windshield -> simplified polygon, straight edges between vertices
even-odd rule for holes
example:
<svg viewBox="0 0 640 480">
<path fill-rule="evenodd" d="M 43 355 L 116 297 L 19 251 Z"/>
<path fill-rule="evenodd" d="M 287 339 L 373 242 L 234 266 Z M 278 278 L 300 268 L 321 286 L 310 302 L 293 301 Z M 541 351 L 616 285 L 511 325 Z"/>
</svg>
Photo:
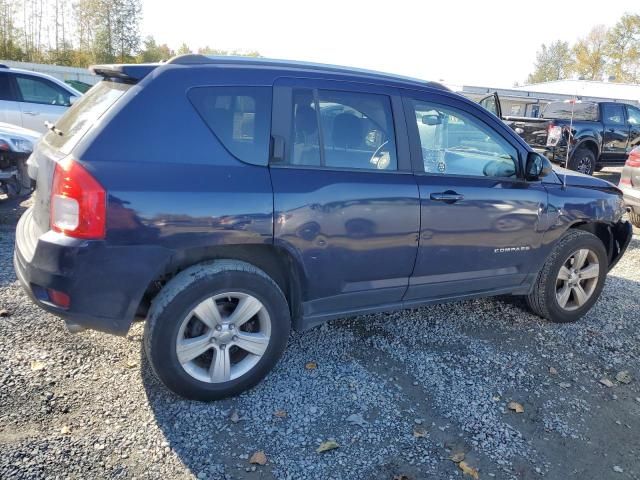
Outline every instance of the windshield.
<svg viewBox="0 0 640 480">
<path fill-rule="evenodd" d="M 571 120 L 573 110 L 573 119 L 575 120 L 598 121 L 598 104 L 590 102 L 585 103 L 579 102 L 574 103 L 566 102 L 552 102 L 546 106 L 542 114 L 542 118 L 551 119 L 562 119 Z"/>
<path fill-rule="evenodd" d="M 48 132 L 45 138 L 46 142 L 66 154 L 70 153 L 80 140 L 103 114 L 131 87 L 131 85 L 106 81 L 102 81 L 79 99 L 55 124 L 55 131 Z"/>
</svg>

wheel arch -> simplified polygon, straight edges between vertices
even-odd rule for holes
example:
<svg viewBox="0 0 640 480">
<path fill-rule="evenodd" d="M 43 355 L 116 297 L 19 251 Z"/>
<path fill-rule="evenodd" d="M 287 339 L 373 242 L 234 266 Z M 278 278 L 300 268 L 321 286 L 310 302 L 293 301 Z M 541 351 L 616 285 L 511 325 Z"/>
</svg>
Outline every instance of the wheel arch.
<svg viewBox="0 0 640 480">
<path fill-rule="evenodd" d="M 591 233 L 600 239 L 606 249 L 609 263 L 608 268 L 611 269 L 617 262 L 626 248 L 630 238 L 627 232 L 629 230 L 620 222 L 613 225 L 609 223 L 596 221 L 588 222 L 581 221 L 573 224 L 568 229 L 579 229 Z"/>
<path fill-rule="evenodd" d="M 197 264 L 218 260 L 234 260 L 246 262 L 260 269 L 270 276 L 283 292 L 288 303 L 294 328 L 298 327 L 302 314 L 302 294 L 305 283 L 304 276 L 297 261 L 285 249 L 272 245 L 253 245 L 231 245 L 193 248 L 176 253 L 161 273 L 150 282 L 142 298 L 136 314 L 138 320 L 146 318 L 152 301 L 169 281 L 182 271 Z"/>
<path fill-rule="evenodd" d="M 593 152 L 595 156 L 596 163 L 598 162 L 600 154 L 600 149 L 596 139 L 591 137 L 586 137 L 588 138 L 581 139 L 572 150 L 572 156 L 576 152 L 581 148 L 586 148 Z"/>
</svg>

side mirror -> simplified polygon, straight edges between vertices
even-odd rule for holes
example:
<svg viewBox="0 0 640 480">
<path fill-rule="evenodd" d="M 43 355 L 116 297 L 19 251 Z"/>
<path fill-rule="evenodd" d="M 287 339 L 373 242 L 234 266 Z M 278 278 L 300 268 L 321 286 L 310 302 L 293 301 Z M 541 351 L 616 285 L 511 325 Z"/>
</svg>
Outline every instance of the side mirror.
<svg viewBox="0 0 640 480">
<path fill-rule="evenodd" d="M 527 180 L 537 180 L 547 176 L 552 170 L 551 162 L 545 157 L 535 152 L 530 152 L 527 157 L 525 169 L 525 176 Z"/>
<path fill-rule="evenodd" d="M 70 106 L 74 105 L 74 103 L 80 98 L 74 95 L 71 95 L 69 98 L 69 104 Z"/>
<path fill-rule="evenodd" d="M 423 115 L 422 118 L 422 123 L 426 125 L 432 126 L 439 125 L 442 123 L 442 118 L 438 115 Z"/>
</svg>

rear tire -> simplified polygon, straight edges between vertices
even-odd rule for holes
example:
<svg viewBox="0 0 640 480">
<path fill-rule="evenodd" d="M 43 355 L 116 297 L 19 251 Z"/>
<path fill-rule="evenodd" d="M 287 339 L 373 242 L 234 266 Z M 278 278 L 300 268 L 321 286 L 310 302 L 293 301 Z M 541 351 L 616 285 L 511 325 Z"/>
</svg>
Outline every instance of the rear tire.
<svg viewBox="0 0 640 480">
<path fill-rule="evenodd" d="M 633 211 L 630 211 L 629 214 L 629 218 L 631 222 L 635 227 L 640 228 L 640 214 L 637 213 Z"/>
<path fill-rule="evenodd" d="M 182 271 L 167 284 L 153 301 L 145 327 L 144 338 L 145 351 L 155 375 L 172 391 L 188 399 L 201 400 L 215 400 L 238 394 L 252 387 L 264 378 L 277 362 L 285 349 L 290 329 L 290 314 L 286 298 L 276 283 L 263 271 L 245 262 L 229 260 L 220 260 L 212 263 L 199 264 Z"/>
<path fill-rule="evenodd" d="M 596 167 L 596 156 L 589 148 L 578 148 L 572 155 L 568 163 L 568 168 L 575 171 L 589 175 L 593 175 Z"/>
<path fill-rule="evenodd" d="M 552 251 L 538 275 L 532 291 L 526 298 L 527 304 L 532 312 L 553 322 L 561 323 L 574 322 L 586 314 L 597 300 L 603 288 L 608 268 L 608 261 L 606 251 L 600 239 L 593 234 L 580 230 L 569 230 L 561 238 Z"/>
</svg>

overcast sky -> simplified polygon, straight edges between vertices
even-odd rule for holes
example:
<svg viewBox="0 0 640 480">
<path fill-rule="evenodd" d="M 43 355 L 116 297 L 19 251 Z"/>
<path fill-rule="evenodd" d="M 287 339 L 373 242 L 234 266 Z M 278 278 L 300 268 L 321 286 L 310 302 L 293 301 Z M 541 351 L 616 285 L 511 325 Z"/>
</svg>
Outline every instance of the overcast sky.
<svg viewBox="0 0 640 480">
<path fill-rule="evenodd" d="M 184 41 L 193 49 L 207 45 L 215 48 L 256 50 L 266 57 L 311 61 L 367 68 L 456 84 L 509 87 L 516 81 L 522 83 L 532 69 L 536 52 L 540 45 L 558 39 L 572 41 L 586 34 L 595 24 L 613 25 L 624 12 L 640 13 L 640 0 L 613 0 L 606 2 L 594 2 L 569 0 L 519 2 L 480 0 L 465 2 L 460 1 L 394 0 L 381 1 L 333 0 L 308 1 L 250 0 L 181 0 L 165 7 L 164 1 L 144 0 L 143 34 L 154 36 L 159 43 L 166 43 L 175 49 Z"/>
</svg>

